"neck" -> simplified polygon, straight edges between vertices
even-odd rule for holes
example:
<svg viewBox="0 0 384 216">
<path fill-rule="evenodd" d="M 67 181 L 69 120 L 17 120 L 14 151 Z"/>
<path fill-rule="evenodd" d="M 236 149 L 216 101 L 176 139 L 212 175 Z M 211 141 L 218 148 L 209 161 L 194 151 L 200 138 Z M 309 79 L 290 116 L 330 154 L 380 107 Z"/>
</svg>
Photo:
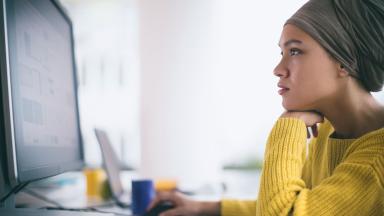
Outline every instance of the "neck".
<svg viewBox="0 0 384 216">
<path fill-rule="evenodd" d="M 367 133 L 384 127 L 384 107 L 378 102 L 375 99 L 370 93 L 362 90 L 358 91 L 352 92 L 347 93 L 336 99 L 337 102 L 333 102 L 332 105 L 325 106 L 320 111 L 331 123 L 335 130 L 334 135 L 339 138 L 357 138 Z"/>
</svg>

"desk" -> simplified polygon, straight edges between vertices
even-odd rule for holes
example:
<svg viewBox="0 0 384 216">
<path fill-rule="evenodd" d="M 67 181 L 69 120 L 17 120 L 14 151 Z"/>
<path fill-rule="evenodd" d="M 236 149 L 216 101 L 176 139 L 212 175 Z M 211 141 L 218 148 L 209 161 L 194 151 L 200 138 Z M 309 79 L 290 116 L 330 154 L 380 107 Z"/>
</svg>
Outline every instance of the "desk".
<svg viewBox="0 0 384 216">
<path fill-rule="evenodd" d="M 84 210 L 92 208 L 101 212 L 110 212 L 116 215 L 132 215 L 130 210 L 117 207 L 112 200 L 103 200 L 98 197 L 87 197 L 86 192 L 85 178 L 82 172 L 71 172 L 36 182 L 32 183 L 16 195 L 16 206 L 19 208 L 32 208 L 36 209 L 43 208 L 55 208 L 59 207 L 67 209 L 78 210 Z"/>
<path fill-rule="evenodd" d="M 81 172 L 71 172 L 33 183 L 26 188 L 30 191 L 34 191 L 54 201 L 67 208 L 84 208 L 106 204 L 106 201 L 95 198 L 90 198 L 86 196 L 85 185 L 85 178 Z M 221 176 L 222 181 L 226 189 L 221 191 L 221 186 L 209 184 L 197 188 L 192 198 L 198 200 L 218 200 L 224 197 L 226 198 L 245 199 L 256 199 L 259 185 L 260 171 L 223 171 Z M 16 204 L 20 207 L 38 208 L 45 207 L 55 207 L 55 205 L 37 198 L 25 192 L 20 192 L 16 197 Z M 129 190 L 130 190 L 130 182 L 132 178 L 137 177 L 137 173 L 130 171 L 122 172 L 123 186 Z M 114 206 L 101 207 L 101 210 L 117 212 L 124 214 L 130 214 L 130 210 L 123 210 Z"/>
</svg>

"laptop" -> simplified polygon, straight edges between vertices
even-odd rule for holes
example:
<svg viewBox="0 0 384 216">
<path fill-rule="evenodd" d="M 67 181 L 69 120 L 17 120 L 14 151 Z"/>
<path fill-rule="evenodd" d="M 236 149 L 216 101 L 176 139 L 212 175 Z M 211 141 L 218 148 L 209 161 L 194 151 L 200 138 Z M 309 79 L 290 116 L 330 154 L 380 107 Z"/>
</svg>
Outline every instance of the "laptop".
<svg viewBox="0 0 384 216">
<path fill-rule="evenodd" d="M 121 164 L 118 159 L 117 155 L 112 147 L 111 143 L 107 134 L 104 130 L 99 129 L 95 128 L 94 131 L 97 139 L 100 146 L 101 151 L 103 160 L 103 165 L 106 172 L 113 199 L 119 207 L 126 208 L 130 208 L 131 200 L 130 195 L 126 190 L 125 192 L 120 178 Z"/>
<path fill-rule="evenodd" d="M 121 181 L 120 176 L 121 165 L 115 152 L 113 149 L 109 139 L 105 131 L 99 129 L 95 129 L 95 134 L 97 139 L 100 146 L 101 151 L 103 159 L 103 164 L 106 171 L 110 186 L 111 190 L 112 196 L 116 203 L 119 207 L 127 209 L 131 207 L 131 203 L 130 194 L 124 191 Z M 158 216 L 162 212 L 166 211 L 174 207 L 172 203 L 164 202 L 159 204 L 154 207 L 149 211 L 143 214 L 142 216 Z M 130 213 L 128 214 L 124 213 L 119 215 L 124 215 L 135 216 Z"/>
</svg>

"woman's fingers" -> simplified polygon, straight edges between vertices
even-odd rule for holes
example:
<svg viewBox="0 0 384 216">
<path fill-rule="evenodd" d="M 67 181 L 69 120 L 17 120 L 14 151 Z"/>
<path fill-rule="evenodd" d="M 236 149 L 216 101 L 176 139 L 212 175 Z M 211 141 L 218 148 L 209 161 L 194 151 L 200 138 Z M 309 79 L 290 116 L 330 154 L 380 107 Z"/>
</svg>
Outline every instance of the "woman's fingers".
<svg viewBox="0 0 384 216">
<path fill-rule="evenodd" d="M 318 129 L 317 124 L 315 124 L 311 126 L 312 133 L 314 137 L 317 137 L 318 135 Z"/>
<path fill-rule="evenodd" d="M 156 205 L 162 202 L 170 202 L 173 204 L 174 208 L 168 210 L 161 213 L 159 216 L 178 216 L 182 215 L 187 216 L 197 215 L 201 214 L 197 212 L 197 209 L 201 209 L 199 207 L 199 202 L 193 201 L 185 197 L 181 194 L 176 192 L 160 192 L 162 193 L 158 193 L 157 197 L 150 203 L 148 210 L 152 208 Z"/>
<path fill-rule="evenodd" d="M 156 197 L 152 200 L 147 209 L 148 210 L 152 208 L 158 204 L 165 201 L 169 201 L 173 203 L 177 204 L 177 198 L 175 194 L 170 192 L 159 192 Z"/>
</svg>

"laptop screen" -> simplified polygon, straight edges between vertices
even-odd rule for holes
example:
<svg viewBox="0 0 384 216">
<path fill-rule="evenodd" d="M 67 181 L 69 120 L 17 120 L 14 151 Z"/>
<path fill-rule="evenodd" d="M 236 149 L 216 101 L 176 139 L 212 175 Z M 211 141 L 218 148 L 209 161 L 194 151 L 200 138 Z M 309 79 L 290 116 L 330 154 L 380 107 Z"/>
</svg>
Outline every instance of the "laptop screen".
<svg viewBox="0 0 384 216">
<path fill-rule="evenodd" d="M 101 149 L 103 160 L 103 164 L 105 169 L 107 173 L 108 178 L 112 193 L 117 198 L 123 194 L 123 189 L 120 177 L 120 163 L 116 154 L 105 131 L 99 129 L 95 129 L 95 133 Z"/>
</svg>

